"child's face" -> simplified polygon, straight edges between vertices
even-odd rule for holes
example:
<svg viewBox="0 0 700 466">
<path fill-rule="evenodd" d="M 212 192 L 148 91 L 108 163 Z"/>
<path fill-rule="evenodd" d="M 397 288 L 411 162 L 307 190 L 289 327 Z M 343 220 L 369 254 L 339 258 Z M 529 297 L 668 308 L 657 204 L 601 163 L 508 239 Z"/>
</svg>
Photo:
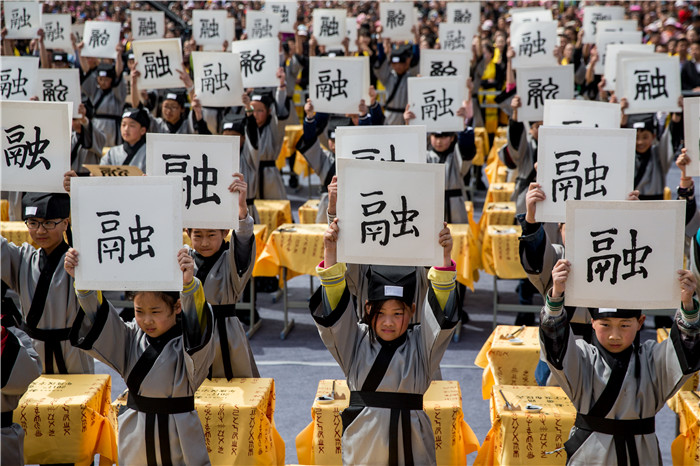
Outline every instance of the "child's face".
<svg viewBox="0 0 700 466">
<path fill-rule="evenodd" d="M 454 134 L 450 133 L 434 133 L 430 135 L 430 142 L 432 147 L 438 152 L 443 152 L 447 150 L 454 139 Z"/>
<path fill-rule="evenodd" d="M 644 153 L 648 151 L 653 144 L 655 138 L 654 134 L 650 131 L 646 130 L 637 130 L 636 137 L 636 153 Z"/>
<path fill-rule="evenodd" d="M 98 76 L 97 79 L 98 86 L 103 90 L 106 90 L 112 87 L 112 78 L 107 76 Z"/>
<path fill-rule="evenodd" d="M 68 223 L 66 219 L 53 219 L 47 220 L 43 218 L 29 218 L 27 221 L 27 227 L 31 238 L 38 246 L 48 252 L 53 251 L 63 240 L 63 235 L 67 228 Z M 53 226 L 55 223 L 55 228 L 50 229 L 45 226 L 49 222 L 49 226 Z"/>
<path fill-rule="evenodd" d="M 187 231 L 192 243 L 193 249 L 203 256 L 205 257 L 209 257 L 216 253 L 221 247 L 226 235 L 227 230 L 211 229 L 192 229 Z"/>
<path fill-rule="evenodd" d="M 145 332 L 148 336 L 156 338 L 164 334 L 176 324 L 176 315 L 181 312 L 180 301 L 178 300 L 173 308 L 156 294 L 147 292 L 143 292 L 135 295 L 134 302 L 135 320 L 140 329 Z"/>
<path fill-rule="evenodd" d="M 121 122 L 120 129 L 121 135 L 123 140 L 131 145 L 135 144 L 146 132 L 146 128 L 142 126 L 137 121 L 130 118 L 123 118 Z"/>
<path fill-rule="evenodd" d="M 637 333 L 641 328 L 646 317 L 643 314 L 639 319 L 635 318 L 602 318 L 593 320 L 592 325 L 598 340 L 605 349 L 612 353 L 619 353 L 630 347 L 633 343 Z"/>
<path fill-rule="evenodd" d="M 263 126 L 267 121 L 269 114 L 269 110 L 263 102 L 257 101 L 252 101 L 251 105 L 253 108 L 253 115 L 255 119 L 256 123 L 259 127 Z"/>
<path fill-rule="evenodd" d="M 173 100 L 164 100 L 162 104 L 162 113 L 163 119 L 172 124 L 177 123 L 180 119 L 183 112 L 183 108 L 177 101 Z"/>
<path fill-rule="evenodd" d="M 533 122 L 530 126 L 529 132 L 533 139 L 536 141 L 538 140 L 538 131 L 543 122 L 541 121 L 536 121 L 538 122 Z"/>
<path fill-rule="evenodd" d="M 401 301 L 393 299 L 385 301 L 373 322 L 374 331 L 378 337 L 385 341 L 393 341 L 405 333 L 408 327 L 411 318 L 415 310 L 415 304 L 410 308 Z"/>
</svg>

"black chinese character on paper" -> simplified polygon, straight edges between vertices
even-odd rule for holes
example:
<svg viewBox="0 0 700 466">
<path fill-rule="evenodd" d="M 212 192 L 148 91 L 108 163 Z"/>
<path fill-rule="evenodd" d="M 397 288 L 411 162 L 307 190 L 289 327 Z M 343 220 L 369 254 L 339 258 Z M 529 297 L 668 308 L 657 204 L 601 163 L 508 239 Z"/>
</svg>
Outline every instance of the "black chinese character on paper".
<svg viewBox="0 0 700 466">
<path fill-rule="evenodd" d="M 154 18 L 150 17 L 138 17 L 138 35 L 142 37 L 148 37 L 157 35 L 157 23 L 152 19 Z"/>
<path fill-rule="evenodd" d="M 392 210 L 391 213 L 394 219 L 393 225 L 400 225 L 399 232 L 393 234 L 394 237 L 398 237 L 406 235 L 412 235 L 419 236 L 419 230 L 414 226 L 408 227 L 408 223 L 414 220 L 420 213 L 416 210 L 407 209 L 407 201 L 405 196 L 401 196 L 401 210 L 396 211 Z"/>
<path fill-rule="evenodd" d="M 262 38 L 273 37 L 273 26 L 267 18 L 259 18 L 254 20 L 252 25 L 250 27 L 251 31 L 250 34 L 251 38 Z"/>
<path fill-rule="evenodd" d="M 280 22 L 281 24 L 285 24 L 289 22 L 289 10 L 286 5 L 282 5 L 276 4 L 272 6 L 272 12 L 278 14 L 280 18 Z"/>
<path fill-rule="evenodd" d="M 467 49 L 468 46 L 467 41 L 467 36 L 463 35 L 461 30 L 448 30 L 444 38 L 443 48 L 447 50 L 463 49 Z"/>
<path fill-rule="evenodd" d="M 216 38 L 220 37 L 219 30 L 219 25 L 214 18 L 200 18 L 200 39 L 207 39 Z"/>
<path fill-rule="evenodd" d="M 247 77 L 252 74 L 261 72 L 265 63 L 265 57 L 258 49 L 254 52 L 250 50 L 241 51 L 240 56 L 240 62 L 241 70 L 245 77 Z"/>
<path fill-rule="evenodd" d="M 209 187 L 217 186 L 218 180 L 218 170 L 208 166 L 208 154 L 202 154 L 202 163 L 201 167 L 191 164 L 191 175 L 189 170 L 190 166 L 188 163 L 191 159 L 189 154 L 163 154 L 162 157 L 165 162 L 165 174 L 179 173 L 183 175 L 185 198 L 185 207 L 189 209 L 191 204 L 198 205 L 209 202 L 213 202 L 218 205 L 222 202 L 220 198 L 217 194 L 210 194 L 208 191 Z M 200 197 L 193 199 L 192 195 L 193 188 L 199 188 Z"/>
<path fill-rule="evenodd" d="M 447 97 L 445 88 L 441 88 L 442 98 L 438 98 L 439 92 L 434 89 L 423 93 L 423 105 L 421 105 L 421 120 L 431 119 L 435 121 L 440 117 L 447 114 L 454 117 L 454 113 L 451 108 L 454 99 L 450 97 Z"/>
<path fill-rule="evenodd" d="M 555 177 L 552 181 L 552 198 L 553 202 L 564 202 L 569 199 L 578 200 L 584 197 L 589 197 L 598 194 L 605 196 L 607 194 L 607 190 L 605 186 L 599 183 L 605 182 L 609 171 L 609 167 L 596 164 L 598 161 L 598 156 L 594 151 L 591 155 L 592 166 L 586 167 L 583 171 L 583 178 L 578 171 L 580 163 L 581 152 L 576 150 L 555 152 Z M 582 193 L 583 186 L 589 187 L 588 190 Z"/>
<path fill-rule="evenodd" d="M 366 149 L 358 149 L 351 152 L 355 157 L 355 159 L 362 160 L 374 160 L 380 153 L 380 149 L 368 148 Z M 396 162 L 405 162 L 405 159 L 396 159 L 395 148 L 393 144 L 390 144 L 389 150 L 390 154 L 388 160 L 383 157 L 379 157 L 379 161 Z M 361 154 L 374 154 L 372 155 L 359 155 Z"/>
<path fill-rule="evenodd" d="M 28 79 L 22 76 L 22 69 L 18 67 L 16 77 L 12 77 L 12 69 L 0 70 L 0 94 L 3 98 L 8 99 L 13 95 L 22 94 L 23 96 L 30 97 L 27 92 L 26 87 Z"/>
<path fill-rule="evenodd" d="M 54 101 L 65 102 L 67 97 L 68 89 L 66 85 L 62 83 L 62 79 L 59 78 L 57 83 L 52 79 L 48 79 L 42 80 L 42 101 Z"/>
<path fill-rule="evenodd" d="M 145 78 L 159 78 L 168 75 L 173 75 L 170 65 L 169 56 L 163 54 L 163 51 L 159 49 L 157 56 L 155 52 L 146 52 L 143 54 L 144 62 Z"/>
<path fill-rule="evenodd" d="M 218 67 L 216 71 L 214 64 L 210 63 L 203 66 L 203 76 L 201 82 L 201 91 L 204 92 L 206 91 L 214 94 L 224 88 L 228 91 L 230 88 L 227 83 L 228 77 L 228 73 L 222 71 L 222 67 L 221 63 L 217 63 Z"/>
<path fill-rule="evenodd" d="M 45 40 L 49 42 L 53 42 L 59 40 L 64 40 L 64 28 L 57 22 L 47 22 L 43 28 L 44 30 Z"/>
<path fill-rule="evenodd" d="M 662 97 L 669 97 L 666 88 L 666 76 L 660 74 L 658 66 L 655 69 L 655 74 L 652 74 L 652 70 L 636 70 L 634 74 L 637 80 L 635 86 L 636 91 L 634 100 L 653 100 Z"/>
<path fill-rule="evenodd" d="M 319 32 L 319 36 L 328 37 L 339 36 L 339 24 L 334 16 L 329 17 L 325 16 L 321 16 L 321 23 Z"/>
<path fill-rule="evenodd" d="M 406 197 L 400 196 L 401 207 L 397 210 L 390 210 L 391 217 L 393 218 L 393 222 L 391 222 L 381 215 L 387 207 L 387 202 L 381 197 L 384 196 L 383 190 L 366 193 L 359 193 L 364 198 L 378 199 L 366 204 L 361 204 L 362 210 L 362 214 L 365 220 L 361 222 L 361 240 L 362 244 L 369 242 L 377 242 L 383 246 L 387 245 L 391 237 L 396 238 L 407 235 L 419 236 L 419 232 L 416 225 L 408 225 L 414 221 L 419 214 L 417 210 L 408 209 Z M 396 233 L 391 233 L 391 225 L 398 226 Z"/>
<path fill-rule="evenodd" d="M 155 257 L 155 252 L 150 244 L 146 245 L 145 243 L 150 243 L 150 237 L 154 232 L 154 228 L 150 226 L 141 226 L 141 219 L 140 215 L 135 215 L 135 227 L 129 227 L 130 238 L 132 245 L 136 245 L 137 249 L 136 253 L 128 255 L 132 261 L 137 258 L 147 254 L 151 257 Z"/>
<path fill-rule="evenodd" d="M 16 8 L 11 10 L 10 23 L 9 29 L 18 30 L 24 28 L 32 28 L 31 19 L 31 15 L 27 13 L 26 8 Z"/>
<path fill-rule="evenodd" d="M 532 106 L 536 109 L 542 107 L 545 99 L 556 99 L 559 91 L 559 85 L 553 82 L 550 76 L 547 83 L 543 84 L 542 82 L 542 78 L 532 78 L 528 79 L 528 84 L 527 105 Z"/>
<path fill-rule="evenodd" d="M 106 46 L 109 42 L 110 36 L 106 29 L 101 31 L 98 29 L 92 29 L 91 34 L 88 40 L 88 45 L 91 47 L 95 47 Z"/>
<path fill-rule="evenodd" d="M 640 274 L 645 280 L 648 275 L 647 269 L 642 265 L 652 251 L 651 246 L 638 246 L 637 241 L 638 231 L 634 229 L 629 230 L 631 248 L 622 248 L 622 255 L 612 253 L 612 247 L 619 231 L 615 228 L 589 233 L 593 239 L 593 252 L 597 254 L 601 252 L 606 253 L 588 258 L 587 282 L 592 283 L 595 279 L 602 283 L 608 275 L 609 283 L 613 285 L 617 283 L 620 263 L 624 266 L 629 266 L 628 270 L 620 275 L 623 281 Z"/>
<path fill-rule="evenodd" d="M 102 263 L 106 261 L 117 261 L 122 264 L 127 256 L 132 261 L 144 255 L 151 257 L 155 257 L 155 251 L 150 243 L 150 238 L 155 231 L 153 227 L 149 225 L 142 225 L 141 216 L 137 214 L 134 217 L 134 227 L 128 226 L 129 238 L 129 244 L 136 247 L 130 249 L 135 253 L 126 255 L 126 239 L 123 233 L 120 234 L 119 229 L 121 222 L 116 218 L 121 216 L 120 211 L 104 211 L 95 213 L 98 217 L 103 218 L 100 225 L 102 234 L 106 236 L 97 239 L 98 257 L 98 262 Z"/>
<path fill-rule="evenodd" d="M 109 236 L 98 239 L 98 262 L 103 264 L 103 255 L 107 259 L 112 260 L 117 259 L 119 263 L 123 263 L 124 259 L 124 254 L 125 238 L 122 236 Z M 101 222 L 101 226 L 102 234 L 114 232 L 118 229 L 120 222 L 115 219 L 108 219 Z M 115 211 L 96 212 L 97 217 L 113 216 L 115 217 L 120 216 L 120 212 Z"/>
<path fill-rule="evenodd" d="M 541 37 L 540 31 L 536 31 L 536 38 L 532 37 L 530 32 L 523 34 L 522 41 L 519 45 L 518 56 L 525 56 L 530 57 L 533 55 L 540 53 L 544 55 L 546 52 L 544 46 L 546 42 L 546 39 Z"/>
<path fill-rule="evenodd" d="M 465 10 L 457 9 L 455 12 L 453 20 L 454 23 L 471 23 L 472 18 L 472 14 L 469 10 Z"/>
<path fill-rule="evenodd" d="M 316 86 L 316 98 L 324 98 L 329 101 L 336 97 L 341 96 L 347 97 L 346 88 L 349 80 L 342 78 L 341 69 L 336 69 L 336 78 L 332 80 L 332 75 L 331 70 L 325 70 L 319 71 L 318 76 L 319 83 Z"/>
<path fill-rule="evenodd" d="M 601 21 L 610 20 L 613 18 L 608 14 L 603 13 L 599 12 L 596 12 L 592 14 L 591 22 L 593 26 L 593 33 L 596 34 L 597 32 L 597 22 Z"/>
<path fill-rule="evenodd" d="M 397 10 L 389 10 L 387 14 L 387 23 L 385 26 L 386 28 L 393 29 L 399 27 L 403 27 L 405 22 L 406 16 L 401 10 L 395 11 Z"/>
<path fill-rule="evenodd" d="M 430 62 L 430 76 L 457 76 L 457 69 L 453 65 L 451 60 L 444 62 L 441 60 L 437 61 Z"/>
<path fill-rule="evenodd" d="M 4 151 L 6 166 L 19 166 L 21 169 L 25 167 L 30 170 L 42 164 L 47 171 L 52 166 L 46 158 L 40 157 L 44 152 L 51 142 L 47 139 L 41 139 L 41 129 L 35 125 L 34 130 L 34 141 L 25 140 L 25 129 L 23 125 L 17 125 L 4 130 L 6 139 L 9 146 L 5 146 Z"/>
</svg>

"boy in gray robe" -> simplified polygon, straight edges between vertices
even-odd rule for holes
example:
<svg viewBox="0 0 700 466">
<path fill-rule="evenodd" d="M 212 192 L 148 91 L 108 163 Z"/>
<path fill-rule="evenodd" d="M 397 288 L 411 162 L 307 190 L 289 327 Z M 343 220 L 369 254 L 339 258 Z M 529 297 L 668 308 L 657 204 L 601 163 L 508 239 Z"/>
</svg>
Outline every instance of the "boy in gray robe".
<svg viewBox="0 0 700 466">
<path fill-rule="evenodd" d="M 246 203 L 249 215 L 253 218 L 255 224 L 260 224 L 260 219 L 254 202 L 257 189 L 257 180 L 258 160 L 253 151 L 256 151 L 249 145 L 245 144 L 246 138 L 246 126 L 251 125 L 255 125 L 255 121 L 253 115 L 238 114 L 231 112 L 224 116 L 222 123 L 222 135 L 239 136 L 240 152 L 240 171 L 247 183 L 246 196 L 247 196 Z"/>
<path fill-rule="evenodd" d="M 112 147 L 108 152 L 100 161 L 100 165 L 130 165 L 139 167 L 145 174 L 146 170 L 146 134 L 150 121 L 148 113 L 145 109 L 129 108 L 124 111 L 121 122 L 120 131 L 124 143 L 120 145 Z"/>
<path fill-rule="evenodd" d="M 101 64 L 89 72 L 81 85 L 82 90 L 90 99 L 94 107 L 93 124 L 105 135 L 105 143 L 107 147 L 115 146 L 120 143 L 119 132 L 120 117 L 125 106 L 126 92 L 126 83 L 121 75 L 123 67 L 120 53 L 117 53 L 117 66 L 110 64 Z"/>
<path fill-rule="evenodd" d="M 372 69 L 375 75 L 384 85 L 387 95 L 384 107 L 384 112 L 386 116 L 385 125 L 405 125 L 404 115 L 408 102 L 408 78 L 416 76 L 419 50 L 417 45 L 404 44 L 394 47 L 390 50 L 385 49 L 390 42 L 386 41 L 377 43 L 378 50 L 377 61 Z"/>
</svg>

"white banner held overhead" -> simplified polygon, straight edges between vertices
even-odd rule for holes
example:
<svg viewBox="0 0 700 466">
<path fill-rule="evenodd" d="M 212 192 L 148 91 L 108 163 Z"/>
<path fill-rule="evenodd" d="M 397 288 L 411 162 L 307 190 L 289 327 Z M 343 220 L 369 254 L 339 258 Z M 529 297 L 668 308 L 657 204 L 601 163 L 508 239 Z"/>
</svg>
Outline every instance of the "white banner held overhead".
<svg viewBox="0 0 700 466">
<path fill-rule="evenodd" d="M 647 56 L 621 59 L 621 64 L 618 68 L 617 91 L 618 98 L 627 98 L 628 107 L 622 111 L 626 114 L 651 113 L 660 111 L 671 112 L 680 112 L 679 101 L 681 97 L 680 68 L 678 56 L 668 56 L 661 54 L 654 54 L 657 56 Z"/>
<path fill-rule="evenodd" d="M 634 31 L 632 32 L 599 32 L 596 36 L 596 49 L 598 53 L 598 60 L 595 64 L 594 68 L 594 72 L 596 75 L 600 75 L 604 74 L 607 61 L 606 55 L 608 45 L 613 44 L 641 44 L 642 36 L 642 31 Z"/>
<path fill-rule="evenodd" d="M 349 52 L 355 52 L 359 51 L 357 42 L 358 38 L 358 29 L 357 18 L 351 17 L 346 17 L 346 36 L 349 40 L 348 49 Z"/>
<path fill-rule="evenodd" d="M 621 115 L 621 108 L 619 103 L 613 103 L 594 101 L 561 99 L 557 100 L 547 99 L 544 103 L 544 111 L 543 126 L 593 127 L 604 129 L 616 129 L 620 127 Z"/>
<path fill-rule="evenodd" d="M 481 6 L 480 2 L 448 2 L 446 5 L 446 22 L 456 24 L 467 24 L 474 25 L 478 28 L 481 22 Z"/>
<path fill-rule="evenodd" d="M 192 52 L 195 92 L 202 105 L 208 107 L 225 107 L 242 105 L 242 95 L 244 91 L 241 74 L 240 61 L 240 55 L 236 53 L 216 52 Z"/>
<path fill-rule="evenodd" d="M 7 30 L 5 39 L 33 39 L 37 37 L 37 32 L 41 25 L 41 13 L 42 3 L 38 2 L 18 1 L 3 1 L 4 17 L 4 26 Z"/>
<path fill-rule="evenodd" d="M 177 70 L 182 70 L 182 55 L 180 39 L 160 39 L 158 40 L 142 40 L 133 42 L 132 47 L 137 64 L 136 69 L 140 74 L 138 83 L 139 89 L 156 89 L 183 88 L 184 84 Z"/>
<path fill-rule="evenodd" d="M 70 169 L 71 125 L 72 103 L 2 101 L 0 105 L 0 115 L 2 120 L 3 162 L 1 173 L 2 190 L 9 191 L 44 192 L 65 192 L 63 188 L 63 174 Z"/>
<path fill-rule="evenodd" d="M 279 25 L 279 32 L 286 33 L 296 33 L 294 26 L 297 16 L 297 3 L 294 1 L 279 1 L 277 2 L 265 2 L 264 7 L 264 12 L 278 17 Z"/>
<path fill-rule="evenodd" d="M 239 171 L 239 136 L 157 134 L 149 133 L 147 137 L 147 175 L 152 176 L 174 176 L 182 179 L 183 198 L 181 207 L 184 228 L 236 229 L 238 225 L 238 193 L 231 194 L 227 189 L 234 179 L 232 175 Z"/>
<path fill-rule="evenodd" d="M 165 36 L 165 23 L 164 12 L 160 11 L 145 11 L 131 10 L 131 32 L 134 40 L 147 40 L 160 39 Z"/>
<path fill-rule="evenodd" d="M 556 29 L 557 29 L 557 23 L 553 21 L 533 21 L 514 24 L 511 25 L 511 45 L 514 49 L 515 55 L 512 60 L 513 67 L 517 69 L 523 66 L 549 66 L 556 65 L 557 61 L 553 54 L 554 48 L 558 45 Z"/>
<path fill-rule="evenodd" d="M 687 154 L 690 159 L 690 163 L 686 168 L 686 176 L 700 176 L 700 97 L 689 97 L 683 99 L 683 114 L 684 128 L 684 145 L 687 151 Z"/>
<path fill-rule="evenodd" d="M 192 38 L 196 41 L 197 45 L 209 45 L 221 47 L 226 39 L 226 32 L 227 10 L 192 10 Z"/>
<path fill-rule="evenodd" d="M 60 49 L 67 52 L 72 51 L 71 32 L 71 15 L 67 14 L 44 14 L 42 17 L 42 28 L 44 31 L 44 44 L 47 49 Z"/>
<path fill-rule="evenodd" d="M 72 102 L 72 118 L 81 118 L 79 111 L 79 106 L 81 103 L 81 92 L 79 70 L 75 68 L 63 69 L 52 68 L 48 69 L 43 68 L 38 70 L 38 79 L 37 88 L 35 93 L 41 101 L 52 102 Z"/>
<path fill-rule="evenodd" d="M 677 270 L 682 269 L 684 237 L 685 201 L 597 201 L 572 201 L 567 204 L 566 226 L 566 259 L 572 262 L 566 288 L 566 306 L 596 307 L 634 309 L 675 309 L 680 305 L 680 287 Z"/>
<path fill-rule="evenodd" d="M 337 160 L 338 166 L 338 223 L 340 230 L 338 241 L 338 261 L 347 263 L 418 266 L 442 265 L 443 251 L 438 242 L 438 234 L 442 228 L 444 209 L 444 164 L 415 164 L 369 161 L 341 158 Z"/>
<path fill-rule="evenodd" d="M 420 55 L 420 73 L 421 77 L 454 76 L 469 76 L 471 48 L 464 51 L 455 51 L 435 49 L 429 49 L 421 50 Z"/>
<path fill-rule="evenodd" d="M 583 22 L 584 35 L 583 36 L 583 43 L 594 44 L 597 31 L 597 24 L 599 21 L 624 20 L 624 6 L 598 6 L 588 5 L 584 7 L 583 12 L 584 17 Z"/>
<path fill-rule="evenodd" d="M 654 53 L 654 44 L 608 44 L 605 53 L 605 61 L 604 70 L 605 84 L 604 89 L 608 91 L 615 91 L 617 79 L 617 71 L 619 63 L 619 59 L 625 57 L 651 55 Z"/>
<path fill-rule="evenodd" d="M 546 199 L 537 204 L 536 217 L 537 222 L 564 222 L 566 218 L 566 202 L 572 200 L 625 200 L 634 187 L 635 153 L 636 130 L 627 129 L 615 129 L 550 127 L 540 126 L 538 138 L 538 161 L 537 180 L 545 194 Z"/>
<path fill-rule="evenodd" d="M 115 59 L 117 54 L 116 49 L 120 39 L 121 27 L 121 23 L 117 22 L 99 21 L 85 21 L 84 34 L 83 38 L 84 46 L 81 52 L 81 57 L 91 57 Z"/>
<path fill-rule="evenodd" d="M 460 131 L 464 130 L 464 118 L 457 115 L 457 112 L 461 106 L 466 94 L 466 78 L 462 76 L 433 77 L 408 78 L 408 95 L 410 110 L 415 114 L 415 119 L 410 120 L 409 125 L 425 125 L 428 132 L 439 132 Z"/>
<path fill-rule="evenodd" d="M 36 95 L 38 70 L 39 68 L 39 57 L 26 57 L 2 56 L 2 68 L 0 71 L 0 100 L 29 100 Z"/>
<path fill-rule="evenodd" d="M 279 65 L 278 61 L 279 51 L 279 39 L 260 39 L 258 40 L 250 40 L 236 41 L 232 43 L 232 52 L 239 54 L 243 85 L 245 88 L 252 87 L 277 87 L 279 84 L 279 80 L 276 76 Z"/>
<path fill-rule="evenodd" d="M 179 291 L 183 288 L 182 273 L 177 262 L 177 252 L 182 247 L 182 213 L 181 209 L 182 185 L 176 178 L 159 176 L 137 177 L 77 177 L 71 179 L 71 208 L 74 246 L 80 255 L 79 265 L 75 269 L 75 289 L 90 290 L 142 290 Z"/>
<path fill-rule="evenodd" d="M 518 121 L 539 121 L 543 119 L 544 111 L 544 102 L 549 99 L 574 99 L 574 65 L 558 65 L 547 67 L 523 67 L 517 70 L 516 85 L 522 104 L 518 111 Z"/>
<path fill-rule="evenodd" d="M 388 38 L 394 41 L 410 41 L 414 40 L 414 35 L 411 29 L 415 23 L 413 2 L 382 2 L 379 6 L 380 12 L 380 21 L 383 28 L 382 35 L 384 38 Z"/>
<path fill-rule="evenodd" d="M 214 51 L 219 52 L 224 51 L 231 51 L 231 45 L 235 38 L 236 27 L 235 18 L 231 17 L 227 17 L 224 21 L 223 25 L 224 35 L 224 40 L 216 44 L 208 43 L 202 45 L 202 51 Z M 226 50 L 223 47 L 224 41 L 227 43 Z"/>
<path fill-rule="evenodd" d="M 273 38 L 276 39 L 279 37 L 279 17 L 275 15 L 270 15 L 266 12 L 258 10 L 252 10 L 248 9 L 246 13 L 246 26 L 247 38 L 252 40 L 259 39 Z"/>
<path fill-rule="evenodd" d="M 442 50 L 449 51 L 467 51 L 471 52 L 472 42 L 474 35 L 478 33 L 478 26 L 476 26 L 471 24 L 439 23 L 439 43 Z"/>
<path fill-rule="evenodd" d="M 336 158 L 345 158 L 392 162 L 427 163 L 425 147 L 426 141 L 426 127 L 421 125 L 401 126 L 393 126 L 367 126 L 337 127 L 336 132 Z"/>
<path fill-rule="evenodd" d="M 342 48 L 342 43 L 346 36 L 346 21 L 347 17 L 346 10 L 342 9 L 324 9 L 320 8 L 313 10 L 313 35 L 316 39 L 318 45 L 329 47 Z"/>
<path fill-rule="evenodd" d="M 358 113 L 359 101 L 363 99 L 368 106 L 370 101 L 369 92 L 369 60 L 367 56 L 361 57 L 310 57 L 308 94 L 316 111 L 327 113 Z"/>
<path fill-rule="evenodd" d="M 510 8 L 509 13 L 512 19 L 511 26 L 515 24 L 526 22 L 548 22 L 554 19 L 551 11 L 543 8 L 535 7 L 525 7 L 521 8 Z"/>
</svg>

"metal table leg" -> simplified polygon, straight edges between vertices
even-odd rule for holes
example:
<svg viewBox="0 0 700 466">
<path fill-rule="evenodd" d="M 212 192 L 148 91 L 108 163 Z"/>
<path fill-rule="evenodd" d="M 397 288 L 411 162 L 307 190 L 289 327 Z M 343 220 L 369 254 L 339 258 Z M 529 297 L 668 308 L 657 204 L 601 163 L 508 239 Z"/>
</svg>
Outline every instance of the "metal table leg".
<svg viewBox="0 0 700 466">
<path fill-rule="evenodd" d="M 294 327 L 295 322 L 292 318 L 291 322 L 288 318 L 288 309 L 289 305 L 288 292 L 287 271 L 287 267 L 282 267 L 283 283 L 284 283 L 283 296 L 284 318 L 284 327 L 280 335 L 280 339 L 284 340 Z"/>
</svg>

